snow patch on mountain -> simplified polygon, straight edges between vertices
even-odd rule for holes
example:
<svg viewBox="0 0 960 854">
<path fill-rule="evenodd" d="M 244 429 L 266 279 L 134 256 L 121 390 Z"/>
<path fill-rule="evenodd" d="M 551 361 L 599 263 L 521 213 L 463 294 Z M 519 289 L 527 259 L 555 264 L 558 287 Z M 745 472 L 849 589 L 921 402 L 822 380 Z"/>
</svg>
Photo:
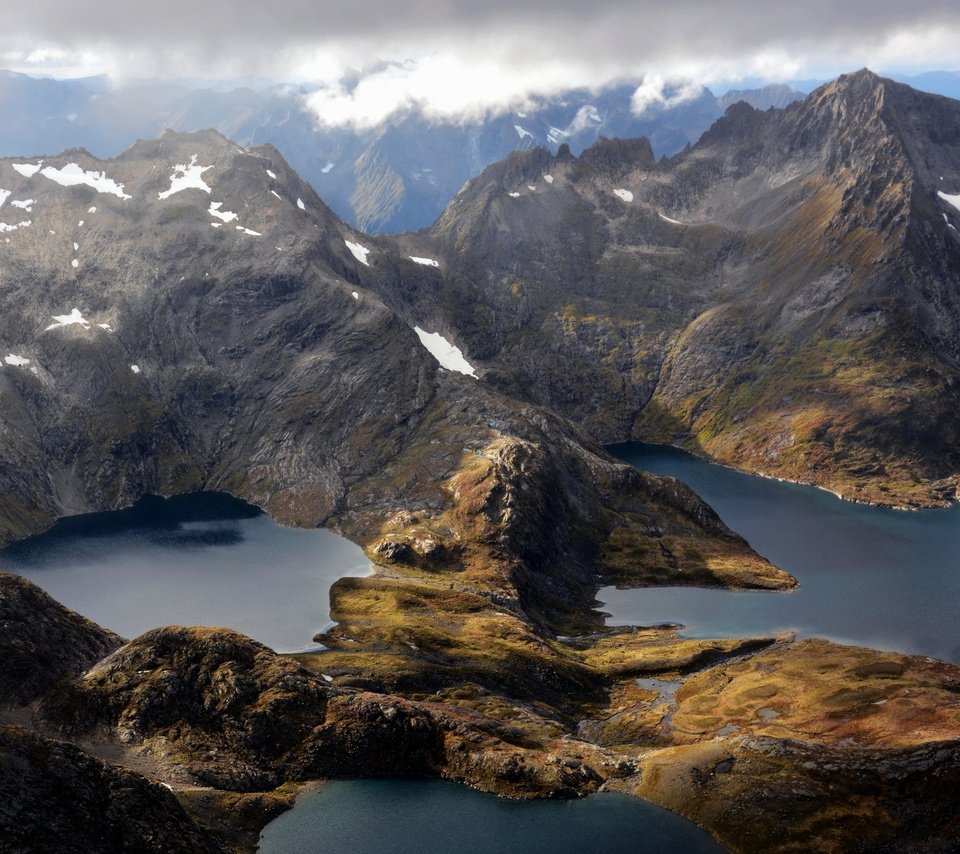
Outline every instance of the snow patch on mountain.
<svg viewBox="0 0 960 854">
<path fill-rule="evenodd" d="M 107 177 L 105 172 L 88 171 L 84 170 L 76 163 L 70 163 L 61 168 L 49 166 L 41 169 L 40 174 L 52 181 L 63 186 L 87 186 L 101 193 L 115 195 L 122 199 L 128 199 L 132 197 L 125 193 L 123 184 Z"/>
<path fill-rule="evenodd" d="M 960 211 L 960 194 L 953 195 L 947 194 L 941 191 L 938 191 L 937 195 L 946 202 Z"/>
<path fill-rule="evenodd" d="M 69 315 L 52 316 L 54 323 L 46 327 L 44 331 L 49 331 L 58 328 L 73 325 L 80 325 L 85 329 L 90 329 L 90 324 L 83 316 L 81 312 L 78 308 L 73 308 Z"/>
<path fill-rule="evenodd" d="M 348 240 L 344 240 L 347 247 L 357 260 L 367 266 L 370 266 L 367 257 L 371 250 L 357 243 Z"/>
<path fill-rule="evenodd" d="M 443 368 L 468 375 L 476 378 L 475 368 L 464 358 L 462 351 L 451 343 L 439 333 L 428 333 L 416 325 L 414 329 L 424 347 L 433 355 Z"/>
<path fill-rule="evenodd" d="M 545 181 L 549 184 L 552 184 L 554 181 L 554 177 L 551 175 L 544 175 L 543 177 Z"/>
<path fill-rule="evenodd" d="M 17 367 L 25 367 L 30 364 L 31 360 L 15 354 L 11 353 L 4 357 L 4 361 L 7 365 Z"/>
<path fill-rule="evenodd" d="M 233 212 L 219 210 L 223 207 L 223 202 L 211 202 L 208 210 L 209 214 L 219 219 L 223 222 L 228 223 L 237 219 L 238 219 L 238 215 Z"/>
<path fill-rule="evenodd" d="M 435 267 L 439 267 L 439 262 L 433 259 L 425 257 L 408 256 L 412 261 L 416 263 L 421 265 Z"/>
<path fill-rule="evenodd" d="M 14 200 L 10 202 L 11 206 L 21 209 L 29 213 L 32 212 L 32 206 L 35 202 L 34 198 L 24 200 Z"/>
<path fill-rule="evenodd" d="M 198 154 L 193 154 L 189 164 L 177 164 L 171 176 L 171 185 L 169 189 L 158 194 L 159 199 L 163 200 L 176 193 L 189 189 L 198 189 L 209 194 L 212 190 L 202 178 L 203 173 L 214 167 L 211 166 L 202 166 L 197 163 Z"/>
<path fill-rule="evenodd" d="M 31 177 L 41 169 L 43 161 L 42 160 L 35 164 L 11 164 L 14 170 L 15 170 L 24 177 Z"/>
<path fill-rule="evenodd" d="M 0 209 L 13 192 L 0 188 Z"/>
<path fill-rule="evenodd" d="M 0 223 L 0 233 L 11 232 L 18 230 L 19 228 L 28 227 L 33 223 L 29 220 L 13 224 Z"/>
<path fill-rule="evenodd" d="M 521 126 L 519 125 L 514 125 L 514 128 L 518 135 L 521 141 L 522 140 L 527 137 L 534 140 L 534 135 Z"/>
<path fill-rule="evenodd" d="M 669 223 L 677 225 L 685 225 L 685 223 L 675 219 L 669 217 L 658 211 L 658 214 L 661 219 Z"/>
<path fill-rule="evenodd" d="M 614 194 L 621 198 L 625 202 L 632 202 L 634 197 L 632 192 L 622 188 L 613 190 Z"/>
</svg>

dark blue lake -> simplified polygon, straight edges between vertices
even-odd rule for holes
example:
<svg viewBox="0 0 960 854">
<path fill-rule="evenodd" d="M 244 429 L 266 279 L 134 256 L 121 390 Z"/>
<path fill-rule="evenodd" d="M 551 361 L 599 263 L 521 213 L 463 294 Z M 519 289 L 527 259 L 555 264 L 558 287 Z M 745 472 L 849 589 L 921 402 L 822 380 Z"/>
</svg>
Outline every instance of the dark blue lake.
<svg viewBox="0 0 960 854">
<path fill-rule="evenodd" d="M 694 824 L 665 810 L 626 795 L 601 794 L 575 801 L 515 801 L 502 799 L 448 782 L 416 780 L 360 780 L 330 782 L 314 793 L 300 798 L 294 808 L 270 823 L 261 836 L 259 854 L 315 854 L 320 851 L 372 854 L 565 854 L 721 854 L 726 850 Z"/>
<path fill-rule="evenodd" d="M 26 576 L 63 604 L 128 638 L 162 625 L 229 626 L 281 652 L 316 647 L 311 638 L 329 623 L 329 586 L 340 577 L 369 574 L 370 564 L 359 547 L 330 531 L 281 527 L 254 507 L 224 494 L 204 493 L 170 498 L 148 497 L 127 510 L 67 517 L 44 533 L 0 550 L 0 568 Z"/>
<path fill-rule="evenodd" d="M 787 593 L 741 592 L 692 588 L 602 589 L 598 595 L 613 624 L 652 624 L 669 621 L 685 624 L 685 635 L 704 637 L 760 634 L 784 630 L 877 648 L 927 655 L 960 663 L 960 508 L 911 512 L 872 507 L 844 501 L 823 490 L 742 474 L 669 447 L 628 443 L 609 447 L 610 452 L 640 468 L 682 479 L 703 497 L 730 527 L 745 537 L 758 552 L 799 579 L 800 589 Z"/>
</svg>

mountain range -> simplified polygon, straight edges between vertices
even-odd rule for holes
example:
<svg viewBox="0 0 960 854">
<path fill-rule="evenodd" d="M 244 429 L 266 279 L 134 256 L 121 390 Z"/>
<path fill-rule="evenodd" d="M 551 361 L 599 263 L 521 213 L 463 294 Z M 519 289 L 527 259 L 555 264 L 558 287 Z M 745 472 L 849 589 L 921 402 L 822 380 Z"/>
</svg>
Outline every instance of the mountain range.
<svg viewBox="0 0 960 854">
<path fill-rule="evenodd" d="M 513 151 L 542 146 L 554 151 L 565 142 L 577 153 L 603 136 L 623 137 L 649 136 L 658 154 L 673 154 L 692 142 L 718 118 L 735 97 L 761 107 L 782 106 L 802 94 L 785 85 L 728 93 L 719 98 L 706 89 L 669 105 L 652 105 L 638 116 L 630 105 L 637 84 L 621 84 L 598 91 L 573 90 L 551 98 L 542 98 L 522 113 L 493 114 L 483 119 L 439 119 L 413 107 L 367 128 L 325 125 L 307 103 L 316 87 L 277 85 L 242 86 L 227 90 L 194 84 L 147 81 L 115 84 L 105 78 L 58 81 L 5 72 L 0 75 L 0 155 L 49 154 L 70 148 L 84 148 L 103 158 L 118 154 L 139 139 L 154 138 L 165 130 L 192 131 L 214 128 L 242 146 L 273 144 L 343 220 L 365 231 L 391 233 L 428 227 L 467 180 Z"/>
<path fill-rule="evenodd" d="M 960 321 L 960 211 L 960 103 L 862 72 L 844 76 L 783 110 L 760 111 L 738 102 L 690 149 L 657 162 L 648 141 L 601 140 L 577 158 L 566 148 L 518 153 L 489 168 L 460 192 L 432 229 L 418 236 L 442 262 L 436 283 L 418 296 L 420 308 L 487 369 L 486 379 L 511 394 L 542 403 L 578 421 L 600 440 L 642 439 L 673 443 L 751 471 L 822 485 L 851 498 L 878 503 L 931 505 L 952 499 L 957 485 L 958 325 Z"/>
<path fill-rule="evenodd" d="M 728 89 L 717 97 L 707 88 L 683 92 L 667 85 L 662 98 L 638 114 L 631 105 L 637 83 L 614 84 L 596 91 L 571 90 L 549 98 L 539 97 L 522 113 L 492 114 L 482 119 L 439 119 L 412 107 L 363 129 L 325 124 L 308 105 L 308 97 L 319 89 L 317 84 L 291 85 L 257 79 L 229 81 L 113 81 L 104 77 L 56 80 L 0 71 L 0 156 L 55 153 L 68 148 L 84 148 L 102 158 L 116 155 L 139 139 L 154 138 L 165 130 L 192 131 L 214 128 L 241 145 L 274 144 L 340 217 L 353 226 L 372 233 L 417 230 L 431 225 L 466 181 L 511 152 L 541 146 L 555 153 L 565 142 L 576 155 L 602 137 L 649 138 L 656 157 L 671 156 L 691 144 L 735 102 L 742 100 L 761 110 L 785 107 L 822 83 L 807 80 L 784 84 L 757 83 L 752 88 Z M 957 73 L 936 72 L 899 79 L 921 90 L 957 97 L 960 93 Z M 343 82 L 354 87 L 363 77 L 359 72 Z"/>
<path fill-rule="evenodd" d="M 608 628 L 594 598 L 602 584 L 789 589 L 796 580 L 758 554 L 685 485 L 617 462 L 597 443 L 634 437 L 673 442 L 738 467 L 823 485 L 854 499 L 909 506 L 944 503 L 957 494 L 960 104 L 860 71 L 831 82 L 786 107 L 760 110 L 736 99 L 694 145 L 659 160 L 649 140 L 597 139 L 577 155 L 568 143 L 516 151 L 465 184 L 430 229 L 391 237 L 367 235 L 340 219 L 273 145 L 246 148 L 217 132 L 165 133 L 105 160 L 79 149 L 0 160 L 0 543 L 27 537 L 64 515 L 124 507 L 147 495 L 221 489 L 256 504 L 284 525 L 332 527 L 362 546 L 378 571 L 333 585 L 330 627 L 316 652 L 284 657 L 227 629 L 159 628 L 128 642 L 63 608 L 25 580 L 0 573 L 0 755 L 0 844 L 103 839 L 109 850 L 253 850 L 260 825 L 287 806 L 300 782 L 327 776 L 423 775 L 443 777 L 514 797 L 573 797 L 605 788 L 645 797 L 695 819 L 733 850 L 948 850 L 957 837 L 956 794 L 960 776 L 960 669 L 944 662 L 785 636 L 730 639 L 682 637 L 677 626 Z M 669 709 L 638 677 L 685 678 Z"/>
</svg>

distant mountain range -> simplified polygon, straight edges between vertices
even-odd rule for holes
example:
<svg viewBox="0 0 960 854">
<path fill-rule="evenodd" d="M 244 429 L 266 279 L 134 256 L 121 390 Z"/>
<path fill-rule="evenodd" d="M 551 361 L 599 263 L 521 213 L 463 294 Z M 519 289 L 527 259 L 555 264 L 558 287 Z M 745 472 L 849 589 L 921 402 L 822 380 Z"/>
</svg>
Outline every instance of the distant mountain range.
<svg viewBox="0 0 960 854">
<path fill-rule="evenodd" d="M 727 93 L 718 98 L 705 88 L 697 96 L 670 106 L 652 106 L 638 117 L 630 107 L 636 84 L 623 84 L 595 93 L 580 89 L 539 101 L 534 109 L 465 123 L 454 120 L 438 121 L 414 109 L 366 130 L 322 126 L 305 102 L 310 87 L 268 86 L 261 81 L 235 88 L 186 82 L 139 81 L 119 86 L 102 77 L 60 82 L 2 71 L 0 75 L 0 156 L 39 155 L 80 147 L 100 157 L 115 156 L 139 139 L 156 137 L 165 130 L 192 131 L 214 128 L 243 146 L 273 143 L 341 218 L 364 231 L 393 233 L 430 226 L 463 184 L 487 166 L 515 151 L 542 146 L 554 152 L 565 143 L 577 154 L 601 137 L 649 137 L 657 156 L 674 154 L 693 142 L 738 99 L 761 109 L 784 106 L 803 95 L 783 85 Z"/>
<path fill-rule="evenodd" d="M 576 89 L 555 97 L 541 99 L 530 110 L 466 122 L 433 119 L 413 109 L 365 130 L 322 126 L 304 102 L 312 87 L 280 85 L 259 79 L 228 81 L 137 81 L 119 85 L 103 77 L 59 81 L 0 71 L 0 156 L 51 154 L 79 146 L 100 157 L 114 156 L 139 139 L 154 138 L 165 130 L 192 131 L 214 128 L 241 145 L 274 144 L 338 215 L 353 226 L 371 233 L 396 233 L 430 226 L 465 182 L 513 151 L 541 146 L 554 153 L 565 142 L 576 155 L 600 138 L 649 138 L 656 158 L 673 155 L 695 142 L 734 103 L 741 100 L 758 109 L 783 108 L 820 84 L 809 80 L 726 91 L 718 96 L 705 87 L 694 97 L 674 102 L 668 89 L 665 104 L 653 105 L 638 116 L 630 107 L 637 83 L 622 83 L 597 92 Z M 960 97 L 960 73 L 934 72 L 914 78 L 897 78 L 923 90 Z"/>
</svg>

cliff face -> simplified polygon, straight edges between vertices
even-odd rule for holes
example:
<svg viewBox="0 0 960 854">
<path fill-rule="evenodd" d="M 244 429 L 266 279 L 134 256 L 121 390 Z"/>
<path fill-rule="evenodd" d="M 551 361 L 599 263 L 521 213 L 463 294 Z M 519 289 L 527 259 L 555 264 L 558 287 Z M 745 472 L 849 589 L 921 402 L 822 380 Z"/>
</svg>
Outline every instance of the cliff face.
<svg viewBox="0 0 960 854">
<path fill-rule="evenodd" d="M 601 440 L 640 438 L 674 442 L 743 468 L 826 485 L 848 497 L 893 504 L 938 504 L 954 493 L 958 468 L 956 406 L 960 309 L 960 251 L 951 196 L 960 186 L 957 102 L 915 91 L 865 72 L 844 76 L 785 109 L 760 112 L 742 103 L 733 105 L 692 149 L 656 164 L 638 144 L 604 140 L 575 160 L 566 151 L 521 153 L 485 171 L 455 198 L 429 235 L 444 262 L 444 283 L 422 293 L 418 306 L 461 335 L 470 354 L 487 361 L 490 382 L 573 417 Z"/>
</svg>

